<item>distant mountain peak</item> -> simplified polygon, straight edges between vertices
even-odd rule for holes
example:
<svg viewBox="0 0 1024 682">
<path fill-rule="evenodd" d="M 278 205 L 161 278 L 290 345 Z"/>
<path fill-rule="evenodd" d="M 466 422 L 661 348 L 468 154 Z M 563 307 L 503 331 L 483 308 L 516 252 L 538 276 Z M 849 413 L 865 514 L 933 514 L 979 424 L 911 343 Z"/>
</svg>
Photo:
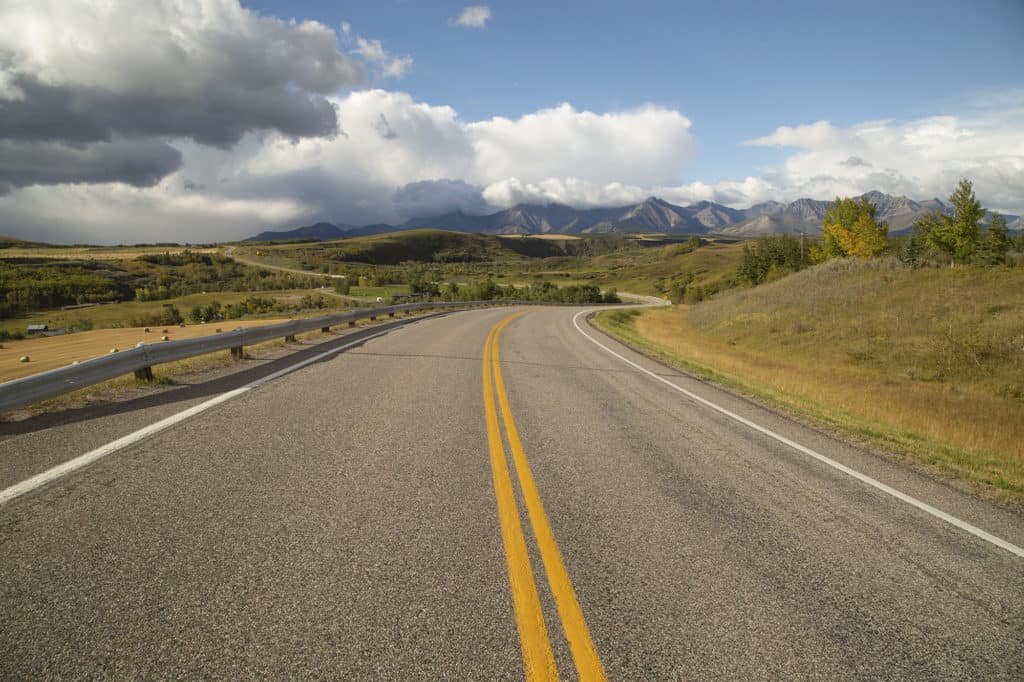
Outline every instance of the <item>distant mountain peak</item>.
<svg viewBox="0 0 1024 682">
<path fill-rule="evenodd" d="M 524 234 L 624 232 L 662 232 L 680 234 L 701 234 L 712 232 L 740 237 L 751 237 L 769 234 L 820 234 L 822 218 L 831 202 L 804 197 L 788 203 L 769 200 L 744 209 L 735 209 L 707 200 L 699 201 L 684 207 L 672 204 L 656 196 L 650 196 L 639 203 L 615 207 L 577 209 L 563 203 L 529 204 L 523 203 L 486 215 L 466 214 L 460 209 L 438 216 L 411 219 L 399 226 L 375 225 L 358 228 L 321 223 L 285 232 L 265 232 L 251 239 L 278 240 L 303 238 L 328 239 L 401 230 L 426 228 L 495 234 Z M 938 198 L 917 202 L 905 196 L 894 196 L 873 189 L 861 196 L 876 206 L 876 219 L 889 222 L 890 234 L 909 229 L 918 217 L 934 210 L 949 213 L 950 209 Z M 1006 216 L 1012 229 L 1020 229 L 1024 224 L 1018 216 Z"/>
</svg>

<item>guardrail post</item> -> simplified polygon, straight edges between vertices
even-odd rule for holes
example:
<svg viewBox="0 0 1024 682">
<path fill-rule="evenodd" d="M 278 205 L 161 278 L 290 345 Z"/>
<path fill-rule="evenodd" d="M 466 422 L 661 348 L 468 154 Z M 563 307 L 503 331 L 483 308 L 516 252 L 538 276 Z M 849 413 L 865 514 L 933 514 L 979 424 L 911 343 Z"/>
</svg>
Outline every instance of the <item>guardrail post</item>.
<svg viewBox="0 0 1024 682">
<path fill-rule="evenodd" d="M 135 348 L 86 360 L 79 364 L 71 365 L 15 380 L 0 383 L 0 411 L 7 411 L 77 389 L 131 373 L 143 381 L 153 381 L 152 368 L 158 365 L 204 354 L 229 350 L 232 359 L 241 360 L 245 357 L 244 347 L 283 338 L 289 342 L 295 342 L 297 334 L 310 332 L 328 326 L 342 326 L 346 321 L 350 327 L 358 327 L 357 321 L 368 318 L 375 321 L 381 313 L 404 312 L 408 314 L 421 310 L 454 310 L 501 304 L 520 304 L 524 302 L 436 302 L 356 310 L 309 320 L 298 320 L 244 330 L 239 328 L 230 333 L 152 344 L 138 344 Z"/>
</svg>

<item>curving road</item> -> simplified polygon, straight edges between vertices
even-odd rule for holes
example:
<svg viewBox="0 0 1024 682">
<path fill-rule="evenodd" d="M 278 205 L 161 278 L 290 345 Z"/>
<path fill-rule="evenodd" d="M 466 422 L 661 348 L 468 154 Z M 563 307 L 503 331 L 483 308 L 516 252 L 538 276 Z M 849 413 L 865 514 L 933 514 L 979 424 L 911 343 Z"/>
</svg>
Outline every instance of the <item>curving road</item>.
<svg viewBox="0 0 1024 682">
<path fill-rule="evenodd" d="M 296 359 L 133 401 L 0 426 L 0 489 L 11 486 L 166 418 L 164 430 L 117 448 L 89 465 L 0 505 L 0 677 L 447 679 L 602 679 L 753 678 L 1023 678 L 1024 672 L 1024 566 L 1024 519 L 637 355 L 575 319 L 579 309 L 472 310 L 421 320 L 316 360 L 326 347 L 307 351 L 307 366 L 241 390 Z M 348 335 L 332 342 L 338 348 L 362 337 Z"/>
</svg>

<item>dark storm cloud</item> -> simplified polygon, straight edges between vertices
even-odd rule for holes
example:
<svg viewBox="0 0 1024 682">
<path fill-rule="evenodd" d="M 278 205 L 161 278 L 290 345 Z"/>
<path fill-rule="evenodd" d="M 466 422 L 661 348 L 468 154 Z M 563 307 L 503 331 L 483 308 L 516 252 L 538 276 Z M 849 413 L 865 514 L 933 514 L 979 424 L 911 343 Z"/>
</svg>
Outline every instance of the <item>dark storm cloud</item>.
<svg viewBox="0 0 1024 682">
<path fill-rule="evenodd" d="M 205 145 L 228 149 L 252 131 L 275 131 L 292 138 L 339 135 L 336 109 L 327 97 L 365 80 L 362 63 L 339 51 L 336 31 L 316 22 L 300 23 L 262 16 L 240 6 L 236 0 L 195 0 L 186 4 L 169 0 L 67 0 L 59 2 L 42 1 L 18 7 L 0 6 L 0 138 L 16 156 L 2 161 L 5 182 L 10 186 L 57 182 L 126 182 L 132 184 L 153 184 L 153 173 L 172 172 L 180 166 L 180 155 L 158 140 L 188 138 Z M 43 153 L 19 172 L 16 162 L 30 160 L 22 152 L 36 144 Z M 114 153 L 107 173 L 98 167 L 100 158 Z M 131 147 L 123 140 L 150 140 Z M 124 154 L 141 153 L 135 163 Z M 90 145 L 109 142 L 113 147 Z"/>
<path fill-rule="evenodd" d="M 0 195 L 16 188 L 39 184 L 123 182 L 138 187 L 148 187 L 156 184 L 164 177 L 182 166 L 182 155 L 178 150 L 163 142 L 142 140 L 120 140 L 80 145 L 33 141 L 20 141 L 0 140 Z"/>
<path fill-rule="evenodd" d="M 459 180 L 444 179 L 410 183 L 396 190 L 391 198 L 397 214 L 406 218 L 435 216 L 458 210 L 472 214 L 483 214 L 493 209 L 483 197 L 481 188 Z"/>
<path fill-rule="evenodd" d="M 11 81 L 25 94 L 22 100 L 0 101 L 0 139 L 77 142 L 107 141 L 114 136 L 162 136 L 191 138 L 201 143 L 225 148 L 237 143 L 247 131 L 272 129 L 294 137 L 327 136 L 338 132 L 336 112 L 332 104 L 323 97 L 277 90 L 248 90 L 233 84 L 225 84 L 193 99 L 143 92 L 119 93 L 88 87 L 46 85 L 30 77 L 20 76 Z"/>
</svg>

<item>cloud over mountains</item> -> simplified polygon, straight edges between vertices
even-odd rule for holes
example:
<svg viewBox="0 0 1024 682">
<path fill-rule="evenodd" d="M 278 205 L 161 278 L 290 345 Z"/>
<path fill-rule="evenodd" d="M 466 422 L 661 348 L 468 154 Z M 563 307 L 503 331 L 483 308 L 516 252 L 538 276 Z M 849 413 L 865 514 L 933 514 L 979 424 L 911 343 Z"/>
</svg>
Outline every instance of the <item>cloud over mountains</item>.
<svg viewBox="0 0 1024 682">
<path fill-rule="evenodd" d="M 655 194 L 680 205 L 705 199 L 741 208 L 761 201 L 860 194 L 871 189 L 917 197 L 946 196 L 960 176 L 971 176 L 984 203 L 1011 212 L 1024 212 L 1024 92 L 1009 92 L 955 114 L 904 121 L 872 121 L 844 127 L 825 121 L 782 127 L 745 144 L 781 148 L 786 155 L 781 163 L 738 179 L 682 184 L 679 178 L 696 153 L 693 133 L 701 128 L 678 110 L 653 104 L 618 111 L 592 112 L 563 103 L 519 116 L 466 121 L 450 105 L 420 101 L 403 92 L 367 87 L 366 81 L 402 77 L 412 65 L 412 57 L 391 55 L 379 41 L 357 35 L 351 26 L 291 21 L 260 15 L 231 0 L 153 0 L 145 12 L 128 0 L 42 0 L 0 4 L 0 25 L 19 28 L 0 32 L 0 232 L 47 240 L 96 242 L 231 239 L 263 229 L 320 219 L 353 224 L 387 222 L 454 210 L 481 213 L 522 203 L 558 202 L 583 207 L 626 205 Z M 465 8 L 466 26 L 483 27 L 491 14 L 482 6 Z"/>
</svg>

